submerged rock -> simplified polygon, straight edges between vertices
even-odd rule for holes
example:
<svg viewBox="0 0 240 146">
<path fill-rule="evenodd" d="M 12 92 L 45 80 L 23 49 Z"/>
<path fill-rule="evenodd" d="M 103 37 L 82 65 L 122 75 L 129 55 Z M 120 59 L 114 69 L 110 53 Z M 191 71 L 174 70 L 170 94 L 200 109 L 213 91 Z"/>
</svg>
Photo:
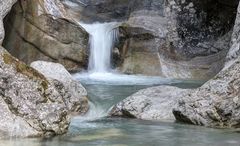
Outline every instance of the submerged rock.
<svg viewBox="0 0 240 146">
<path fill-rule="evenodd" d="M 58 85 L 58 87 L 62 88 L 66 91 L 68 91 L 67 93 L 61 92 L 62 96 L 66 98 L 65 102 L 70 111 L 76 112 L 79 113 L 85 113 L 88 109 L 88 105 L 87 92 L 85 88 L 78 82 L 74 80 L 70 74 L 64 67 L 64 66 L 58 63 L 47 62 L 43 61 L 38 61 L 31 63 L 31 67 L 32 67 L 41 73 L 51 81 L 58 80 L 61 84 Z M 65 87 L 60 87 L 63 85 Z"/>
<path fill-rule="evenodd" d="M 175 119 L 172 113 L 172 109 L 177 105 L 177 101 L 181 95 L 187 92 L 188 90 L 175 87 L 167 86 L 160 86 L 158 87 L 154 87 L 141 90 L 138 92 L 129 97 L 122 101 L 112 108 L 109 114 L 111 116 L 116 117 L 126 117 L 142 119 L 147 120 L 169 120 L 174 121 Z"/>
</svg>

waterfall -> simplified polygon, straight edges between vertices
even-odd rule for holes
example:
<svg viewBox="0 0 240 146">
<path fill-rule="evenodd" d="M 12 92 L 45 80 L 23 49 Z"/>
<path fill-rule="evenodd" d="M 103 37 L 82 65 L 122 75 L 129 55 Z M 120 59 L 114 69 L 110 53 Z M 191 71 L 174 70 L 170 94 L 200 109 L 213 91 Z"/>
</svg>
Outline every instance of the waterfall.
<svg viewBox="0 0 240 146">
<path fill-rule="evenodd" d="M 111 67 L 111 54 L 114 44 L 118 37 L 118 31 L 117 26 L 118 28 L 119 24 L 115 22 L 110 22 L 112 23 L 105 23 L 85 24 L 80 24 L 90 35 L 90 41 L 89 39 L 90 47 L 90 52 L 89 63 L 88 68 L 89 72 L 100 73 L 105 73 L 110 71 Z"/>
</svg>

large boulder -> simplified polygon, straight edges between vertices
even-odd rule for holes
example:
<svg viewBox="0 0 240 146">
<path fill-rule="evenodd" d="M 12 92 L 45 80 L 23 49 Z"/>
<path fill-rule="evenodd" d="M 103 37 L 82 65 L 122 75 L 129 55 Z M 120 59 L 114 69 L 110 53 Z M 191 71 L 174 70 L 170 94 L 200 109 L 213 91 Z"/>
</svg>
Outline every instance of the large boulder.
<svg viewBox="0 0 240 146">
<path fill-rule="evenodd" d="M 13 57 L 1 47 L 0 48 L 0 110 L 2 114 L 0 120 L 0 129 L 1 133 L 3 132 L 7 136 L 27 137 L 30 136 L 39 136 L 61 134 L 67 132 L 70 121 L 70 117 L 69 115 L 71 112 L 66 105 L 70 100 L 68 92 L 64 87 L 62 83 L 56 80 L 49 80 L 44 76 L 32 68 L 19 61 Z"/>
<path fill-rule="evenodd" d="M 141 90 L 122 101 L 113 107 L 110 112 L 109 115 L 113 117 L 123 117 L 136 118 L 140 119 L 149 120 L 174 121 L 175 119 L 172 113 L 172 109 L 177 105 L 177 102 L 180 96 L 188 91 L 187 89 L 181 89 L 176 87 L 166 86 L 161 86 L 157 87 L 154 87 Z"/>
<path fill-rule="evenodd" d="M 239 128 L 240 123 L 240 119 L 239 114 L 240 116 L 239 104 L 240 94 L 239 96 L 240 76 L 239 72 L 240 70 L 240 57 L 238 60 L 229 68 L 222 71 L 215 77 L 206 83 L 201 87 L 195 90 L 191 91 L 187 95 L 180 97 L 178 105 L 173 111 L 174 115 L 178 121 L 187 123 L 191 124 L 207 126 L 212 127 L 230 127 Z"/>
<path fill-rule="evenodd" d="M 87 92 L 85 88 L 78 82 L 73 79 L 71 75 L 64 67 L 64 66 L 58 63 L 47 62 L 43 61 L 38 61 L 31 63 L 31 67 L 32 67 L 44 75 L 49 80 L 57 80 L 62 83 L 67 91 L 69 91 L 70 96 L 67 96 L 70 98 L 66 100 L 67 106 L 70 111 L 72 111 L 80 113 L 85 113 L 88 109 L 88 105 Z"/>
<path fill-rule="evenodd" d="M 88 55 L 87 47 L 88 41 L 88 35 L 86 31 L 84 31 L 76 21 L 71 15 L 67 13 L 65 8 L 61 1 L 57 0 L 52 1 L 46 0 L 19 0 L 13 7 L 11 11 L 4 20 L 5 28 L 6 32 L 6 36 L 4 40 L 3 45 L 12 55 L 18 58 L 28 64 L 34 61 L 41 60 L 56 62 L 63 64 L 69 71 L 74 71 L 79 70 L 86 67 Z"/>
</svg>

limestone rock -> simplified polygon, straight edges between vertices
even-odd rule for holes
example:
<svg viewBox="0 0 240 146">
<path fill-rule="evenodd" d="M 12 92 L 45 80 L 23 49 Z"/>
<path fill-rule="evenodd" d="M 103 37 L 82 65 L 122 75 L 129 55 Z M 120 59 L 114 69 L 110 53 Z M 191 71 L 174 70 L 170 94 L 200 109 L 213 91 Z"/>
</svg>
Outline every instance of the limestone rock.
<svg viewBox="0 0 240 146">
<path fill-rule="evenodd" d="M 138 92 L 129 97 L 122 101 L 112 108 L 109 114 L 111 116 L 136 118 L 140 119 L 149 120 L 157 120 L 166 121 L 164 120 L 170 121 L 168 120 L 174 121 L 175 119 L 172 113 L 172 109 L 176 106 L 178 99 L 181 95 L 187 92 L 187 90 L 169 86 L 160 86 L 158 87 L 154 87 L 141 90 Z"/>
<path fill-rule="evenodd" d="M 32 67 L 41 73 L 50 80 L 57 80 L 63 84 L 64 88 L 68 91 L 70 95 L 68 100 L 66 100 L 66 104 L 70 111 L 81 113 L 85 113 L 88 109 L 88 105 L 87 92 L 85 88 L 78 82 L 73 79 L 69 72 L 65 69 L 63 65 L 56 63 L 41 61 L 38 61 L 31 63 L 31 67 Z"/>
</svg>

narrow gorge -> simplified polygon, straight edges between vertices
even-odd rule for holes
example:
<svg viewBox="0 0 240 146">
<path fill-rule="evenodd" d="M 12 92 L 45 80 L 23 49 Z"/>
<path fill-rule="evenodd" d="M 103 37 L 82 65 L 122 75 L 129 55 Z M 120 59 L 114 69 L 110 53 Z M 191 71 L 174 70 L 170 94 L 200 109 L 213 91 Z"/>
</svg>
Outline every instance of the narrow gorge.
<svg viewBox="0 0 240 146">
<path fill-rule="evenodd" d="M 44 145 L 57 146 L 97 145 L 102 146 L 157 146 L 161 145 L 172 146 L 236 146 L 240 144 L 239 135 L 240 115 L 239 104 L 239 74 L 240 67 L 239 52 L 240 8 L 238 0 L 80 0 L 0 0 L 0 109 L 1 113 L 0 126 L 0 146 L 40 146 Z"/>
</svg>

